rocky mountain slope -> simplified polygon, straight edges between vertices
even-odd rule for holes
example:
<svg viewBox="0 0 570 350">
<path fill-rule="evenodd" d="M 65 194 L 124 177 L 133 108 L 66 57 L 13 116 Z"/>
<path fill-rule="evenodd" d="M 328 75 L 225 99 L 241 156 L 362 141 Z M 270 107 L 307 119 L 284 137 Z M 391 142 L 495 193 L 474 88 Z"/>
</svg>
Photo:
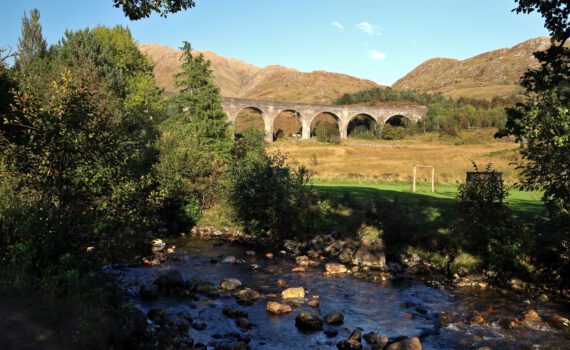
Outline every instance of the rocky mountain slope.
<svg viewBox="0 0 570 350">
<path fill-rule="evenodd" d="M 344 93 L 349 93 L 378 86 L 375 82 L 342 74 L 319 71 L 305 73 L 289 68 L 273 65 L 265 67 L 258 67 L 236 59 L 223 57 L 209 51 L 199 51 L 212 63 L 211 67 L 216 81 L 221 90 L 222 96 L 246 98 L 278 100 L 284 101 L 314 103 L 331 103 Z M 176 93 L 172 76 L 180 69 L 180 51 L 167 46 L 156 44 L 141 44 L 138 48 L 152 59 L 155 64 L 155 75 L 158 85 L 168 93 Z"/>
<path fill-rule="evenodd" d="M 539 37 L 519 44 L 511 48 L 505 48 L 488 52 L 463 60 L 444 58 L 434 58 L 423 63 L 395 83 L 392 87 L 397 90 L 414 90 L 426 93 L 440 93 L 452 97 L 458 97 L 462 96 L 478 98 L 491 98 L 495 96 L 506 96 L 519 93 L 522 89 L 517 83 L 529 67 L 536 67 L 538 63 L 534 57 L 533 52 L 547 49 L 550 44 L 550 37 Z"/>
</svg>

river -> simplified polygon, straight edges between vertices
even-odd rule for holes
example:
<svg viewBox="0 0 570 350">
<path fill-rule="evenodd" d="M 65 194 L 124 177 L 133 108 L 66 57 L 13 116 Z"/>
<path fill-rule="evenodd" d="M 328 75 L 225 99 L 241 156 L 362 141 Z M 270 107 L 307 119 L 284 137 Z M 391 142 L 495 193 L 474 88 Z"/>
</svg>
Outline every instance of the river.
<svg viewBox="0 0 570 350">
<path fill-rule="evenodd" d="M 293 259 L 281 257 L 269 260 L 264 257 L 266 251 L 258 251 L 255 256 L 246 256 L 247 247 L 231 244 L 215 245 L 210 241 L 184 239 L 176 242 L 178 259 L 156 267 L 136 266 L 117 270 L 116 274 L 127 288 L 134 304 L 146 312 L 152 308 L 188 310 L 195 321 L 206 323 L 207 327 L 201 331 L 190 329 L 193 340 L 212 346 L 234 332 L 251 338 L 250 346 L 254 349 L 335 349 L 338 341 L 345 339 L 354 328 L 361 327 L 364 333 L 372 331 L 391 337 L 402 335 L 420 337 L 423 349 L 478 349 L 486 346 L 492 349 L 570 349 L 568 334 L 552 328 L 545 322 L 517 324 L 513 329 L 505 324 L 505 319 L 520 319 L 524 311 L 532 308 L 544 319 L 553 314 L 568 317 L 568 306 L 561 303 L 530 301 L 523 295 L 501 290 L 480 291 L 472 289 L 444 290 L 429 287 L 420 281 L 408 280 L 392 282 L 372 283 L 357 279 L 350 275 L 322 276 L 323 267 L 309 268 L 303 273 L 294 273 L 290 270 L 296 266 Z M 202 296 L 189 300 L 171 297 L 162 297 L 152 302 L 143 302 L 139 296 L 139 287 L 156 279 L 158 275 L 169 269 L 178 269 L 185 279 L 198 279 L 218 285 L 223 278 L 237 278 L 246 286 L 262 293 L 275 293 L 278 297 L 261 299 L 248 306 L 240 305 L 231 294 L 223 294 L 219 297 Z M 322 315 L 334 311 L 344 313 L 344 325 L 324 327 L 338 329 L 339 335 L 330 339 L 322 332 L 302 333 L 295 326 L 295 317 L 300 309 L 311 309 L 306 305 L 295 307 L 291 313 L 278 316 L 268 314 L 265 308 L 267 300 L 280 301 L 280 293 L 285 287 L 277 287 L 277 279 L 285 279 L 287 287 L 304 287 L 308 296 L 318 295 L 320 303 L 319 310 Z M 238 328 L 233 320 L 223 315 L 222 310 L 228 307 L 247 311 L 249 320 L 256 326 L 246 332 Z M 230 255 L 246 261 L 242 264 L 224 264 L 218 261 Z M 486 321 L 480 325 L 468 321 L 473 314 L 482 315 Z M 253 271 L 250 264 L 260 265 Z"/>
</svg>

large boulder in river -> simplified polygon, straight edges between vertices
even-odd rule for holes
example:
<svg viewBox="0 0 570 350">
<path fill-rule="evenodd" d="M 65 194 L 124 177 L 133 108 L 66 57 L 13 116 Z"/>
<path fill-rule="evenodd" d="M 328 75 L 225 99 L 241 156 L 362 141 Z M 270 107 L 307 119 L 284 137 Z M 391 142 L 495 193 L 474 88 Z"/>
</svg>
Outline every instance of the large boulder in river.
<svg viewBox="0 0 570 350">
<path fill-rule="evenodd" d="M 352 258 L 352 262 L 354 265 L 363 266 L 382 269 L 386 268 L 385 246 L 383 241 L 380 239 L 371 239 L 367 237 L 363 237 L 361 240 L 361 244 L 359 248 Z"/>
<path fill-rule="evenodd" d="M 180 287 L 184 286 L 184 281 L 181 273 L 177 270 L 168 270 L 159 275 L 159 276 L 154 282 L 160 290 L 171 290 Z"/>
<path fill-rule="evenodd" d="M 389 350 L 422 350 L 422 346 L 419 339 L 415 336 L 414 338 L 402 340 L 389 345 L 386 349 Z"/>
<path fill-rule="evenodd" d="M 294 287 L 292 288 L 288 288 L 282 291 L 282 298 L 285 299 L 301 299 L 305 297 L 305 291 L 303 287 Z"/>
<path fill-rule="evenodd" d="M 295 324 L 298 329 L 304 331 L 319 331 L 323 329 L 323 325 L 324 321 L 320 314 L 315 311 L 311 310 L 301 310 L 297 316 L 295 320 Z"/>
</svg>

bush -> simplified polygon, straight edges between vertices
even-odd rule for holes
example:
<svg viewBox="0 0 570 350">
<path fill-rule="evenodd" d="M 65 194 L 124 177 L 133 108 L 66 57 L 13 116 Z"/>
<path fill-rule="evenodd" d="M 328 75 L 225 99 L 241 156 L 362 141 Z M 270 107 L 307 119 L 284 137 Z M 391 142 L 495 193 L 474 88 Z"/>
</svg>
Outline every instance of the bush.
<svg viewBox="0 0 570 350">
<path fill-rule="evenodd" d="M 405 138 L 405 137 L 409 135 L 409 130 L 404 127 L 397 126 L 393 126 L 389 124 L 385 124 L 383 128 L 381 135 L 381 138 L 385 140 L 400 140 Z"/>
<path fill-rule="evenodd" d="M 461 214 L 454 226 L 455 234 L 459 236 L 460 246 L 471 252 L 485 256 L 489 268 L 504 269 L 512 269 L 516 267 L 518 261 L 523 258 L 524 248 L 524 240 L 523 229 L 514 221 L 512 213 L 505 201 L 508 191 L 502 181 L 492 175 L 488 178 L 480 177 L 481 173 L 475 163 L 473 163 L 476 175 L 475 180 L 459 186 L 458 200 Z M 489 164 L 484 171 L 492 174 L 496 173 Z"/>
<path fill-rule="evenodd" d="M 337 125 L 325 121 L 317 122 L 314 132 L 316 137 L 318 141 L 322 142 L 338 144 L 341 142 L 340 137 L 339 130 Z"/>
<path fill-rule="evenodd" d="M 247 232 L 278 238 L 307 236 L 321 227 L 323 214 L 329 208 L 326 203 L 319 203 L 317 195 L 311 188 L 309 184 L 309 175 L 305 168 L 292 169 L 286 166 L 286 157 L 280 153 L 269 154 L 265 152 L 264 134 L 256 129 L 249 129 L 244 133 L 244 137 L 235 144 L 234 151 L 234 162 L 227 175 L 226 181 L 229 205 L 232 209 L 235 220 L 242 224 Z"/>
</svg>

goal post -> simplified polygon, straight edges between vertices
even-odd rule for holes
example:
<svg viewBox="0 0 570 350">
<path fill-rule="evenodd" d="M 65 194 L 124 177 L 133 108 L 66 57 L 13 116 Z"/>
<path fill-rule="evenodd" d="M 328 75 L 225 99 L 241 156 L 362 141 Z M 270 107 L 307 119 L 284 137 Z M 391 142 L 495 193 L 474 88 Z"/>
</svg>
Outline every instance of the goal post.
<svg viewBox="0 0 570 350">
<path fill-rule="evenodd" d="M 429 165 L 424 165 L 414 164 L 413 167 L 413 180 L 412 191 L 416 193 L 417 187 L 416 189 L 417 175 L 417 168 L 430 168 L 431 170 L 431 192 L 435 194 L 435 166 Z"/>
</svg>

